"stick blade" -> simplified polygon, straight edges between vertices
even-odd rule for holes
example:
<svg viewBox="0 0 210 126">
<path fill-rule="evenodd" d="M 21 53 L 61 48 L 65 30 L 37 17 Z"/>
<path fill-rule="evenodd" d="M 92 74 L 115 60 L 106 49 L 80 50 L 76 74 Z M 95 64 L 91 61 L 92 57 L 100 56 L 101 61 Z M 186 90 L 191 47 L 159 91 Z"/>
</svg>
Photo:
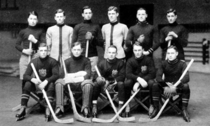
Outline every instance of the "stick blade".
<svg viewBox="0 0 210 126">
<path fill-rule="evenodd" d="M 59 120 L 61 119 L 54 118 L 55 122 L 65 124 L 69 123 L 73 123 L 74 121 L 74 119 L 73 118 L 64 120 Z"/>
<path fill-rule="evenodd" d="M 131 117 L 125 118 L 119 117 L 119 121 L 126 122 L 135 122 L 135 117 Z"/>
<path fill-rule="evenodd" d="M 83 117 L 77 113 L 74 113 L 74 116 L 76 120 L 83 122 L 91 123 L 92 122 L 90 118 L 87 118 Z"/>
<path fill-rule="evenodd" d="M 111 119 L 108 119 L 108 120 L 96 118 L 92 118 L 92 122 L 101 123 L 111 123 L 115 120 Z"/>
</svg>

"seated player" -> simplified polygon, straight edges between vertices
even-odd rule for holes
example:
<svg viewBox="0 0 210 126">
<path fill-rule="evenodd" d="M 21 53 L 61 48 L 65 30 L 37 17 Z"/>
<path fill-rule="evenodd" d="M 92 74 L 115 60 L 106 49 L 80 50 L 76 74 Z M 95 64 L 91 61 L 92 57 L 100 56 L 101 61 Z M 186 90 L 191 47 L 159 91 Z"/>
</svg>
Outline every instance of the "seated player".
<svg viewBox="0 0 210 126">
<path fill-rule="evenodd" d="M 125 97 L 127 101 L 131 94 L 131 90 L 135 91 L 139 88 L 148 88 L 150 92 L 150 98 L 152 97 L 152 86 L 154 82 L 153 80 L 155 77 L 155 69 L 153 60 L 151 57 L 143 55 L 143 52 L 144 50 L 142 46 L 139 42 L 135 42 L 135 43 L 133 46 L 133 50 L 134 56 L 129 59 L 126 64 L 126 72 L 125 89 Z M 126 108 L 125 112 L 125 116 L 128 117 L 130 116 L 130 109 L 129 104 Z M 152 105 L 152 99 L 150 99 L 150 105 L 151 107 Z M 150 117 L 150 112 L 149 115 Z"/>
<path fill-rule="evenodd" d="M 42 90 L 43 88 L 46 92 L 49 100 L 52 104 L 52 102 L 54 98 L 55 91 L 55 87 L 54 83 L 59 77 L 58 69 L 58 65 L 57 61 L 47 55 L 47 53 L 48 49 L 46 44 L 45 43 L 41 43 L 38 49 L 39 57 L 32 60 L 28 66 L 23 78 L 25 82 L 25 84 L 23 88 L 23 92 L 21 98 L 21 108 L 17 115 L 16 114 L 17 120 L 23 119 L 26 113 L 26 107 L 29 99 L 30 93 L 31 92 L 35 92 L 36 90 L 36 86 L 38 86 L 38 88 Z M 33 71 L 31 65 L 31 63 L 33 63 L 38 74 L 41 80 L 41 81 L 34 77 L 33 75 Z M 46 107 L 45 115 L 46 121 L 49 121 L 51 117 L 51 115 L 50 111 L 48 107 Z"/>
<path fill-rule="evenodd" d="M 118 108 L 120 109 L 124 103 L 124 82 L 123 84 L 125 77 L 125 68 L 124 61 L 116 58 L 117 52 L 117 47 L 113 45 L 112 45 L 108 47 L 107 52 L 107 59 L 103 59 L 103 60 L 99 62 L 98 67 L 99 71 L 101 75 L 96 78 L 96 81 L 94 85 L 93 103 L 93 107 L 92 112 L 93 117 L 97 117 L 97 100 L 100 93 L 108 87 L 112 87 L 114 90 L 114 84 L 117 84 L 118 94 L 119 102 L 119 106 Z"/>
<path fill-rule="evenodd" d="M 84 117 L 89 117 L 90 115 L 90 108 L 92 96 L 93 88 L 93 84 L 91 79 L 91 67 L 90 60 L 87 58 L 81 55 L 83 51 L 83 49 L 80 42 L 76 42 L 72 44 L 72 46 L 71 50 L 72 54 L 71 58 L 66 59 L 65 62 L 67 73 L 71 73 L 72 74 L 76 73 L 80 71 L 84 71 L 87 73 L 84 77 L 84 81 L 80 82 L 71 83 L 67 83 L 70 84 L 71 90 L 76 91 L 81 91 L 82 93 L 82 107 L 81 112 L 83 112 Z M 57 116 L 61 116 L 63 114 L 64 110 L 63 103 L 63 87 L 64 89 L 64 90 L 68 90 L 67 85 L 62 79 L 58 79 L 62 81 L 57 81 L 56 84 L 56 114 Z M 64 85 L 66 86 L 63 86 Z"/>
<path fill-rule="evenodd" d="M 161 66 L 158 69 L 156 79 L 157 81 L 158 82 L 153 85 L 153 98 L 155 109 L 155 110 L 151 117 L 153 118 L 154 117 L 157 115 L 159 106 L 158 107 L 159 102 L 159 98 L 161 93 L 162 93 L 167 97 L 169 98 L 170 97 L 177 93 L 180 93 L 182 98 L 181 106 L 183 114 L 183 117 L 186 122 L 190 122 L 190 118 L 188 113 L 187 110 L 188 103 L 190 96 L 190 89 L 188 84 L 189 80 L 189 75 L 188 71 L 187 73 L 181 81 L 177 83 L 180 83 L 177 87 L 173 86 L 179 79 L 182 74 L 187 66 L 185 62 L 186 61 L 180 60 L 178 58 L 178 52 L 176 47 L 174 46 L 170 46 L 167 50 L 167 60 L 162 62 Z M 162 78 L 162 77 L 164 73 L 165 77 L 164 81 Z"/>
</svg>

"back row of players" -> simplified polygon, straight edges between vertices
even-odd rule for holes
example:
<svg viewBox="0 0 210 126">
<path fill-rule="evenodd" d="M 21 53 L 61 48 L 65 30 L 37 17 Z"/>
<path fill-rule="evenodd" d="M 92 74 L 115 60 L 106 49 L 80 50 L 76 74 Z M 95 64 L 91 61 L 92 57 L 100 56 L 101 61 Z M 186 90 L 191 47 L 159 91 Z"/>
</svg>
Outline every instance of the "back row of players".
<svg viewBox="0 0 210 126">
<path fill-rule="evenodd" d="M 85 20 L 73 28 L 65 24 L 65 13 L 62 9 L 58 9 L 55 13 L 55 19 L 57 24 L 48 28 L 46 33 L 46 37 L 43 37 L 43 30 L 36 27 L 38 20 L 38 14 L 34 11 L 30 12 L 28 16 L 28 27 L 20 31 L 16 44 L 16 49 L 21 52 L 21 56 L 19 64 L 20 68 L 20 78 L 22 81 L 22 87 L 21 108 L 16 117 L 21 118 L 25 117 L 27 103 L 31 92 L 35 91 L 37 86 L 41 89 L 45 89 L 50 102 L 53 102 L 56 93 L 56 116 L 62 116 L 64 112 L 63 99 L 63 91 L 67 89 L 67 84 L 63 81 L 64 75 L 62 67 L 62 59 L 64 59 L 66 67 L 68 73 L 76 73 L 80 71 L 86 71 L 87 73 L 84 77 L 84 81 L 79 83 L 71 83 L 70 85 L 72 90 L 77 90 L 82 91 L 82 107 L 81 111 L 85 117 L 97 117 L 97 100 L 100 92 L 115 85 L 119 93 L 118 95 L 119 101 L 118 108 L 121 108 L 123 104 L 127 101 L 131 94 L 132 89 L 135 91 L 139 88 L 147 88 L 150 92 L 150 106 L 149 117 L 154 118 L 157 114 L 159 110 L 159 99 L 162 92 L 168 97 L 170 97 L 177 93 L 181 93 L 182 99 L 180 107 L 183 111 L 183 119 L 189 123 L 190 119 L 187 109 L 190 93 L 189 84 L 189 74 L 188 72 L 180 82 L 181 84 L 177 87 L 172 85 L 177 82 L 186 67 L 186 63 L 183 61 L 184 57 L 183 47 L 187 46 L 187 30 L 176 22 L 177 16 L 176 10 L 169 9 L 166 16 L 168 20 L 169 24 L 160 30 L 160 35 L 158 35 L 158 30 L 150 24 L 146 22 L 147 14 L 145 8 L 138 8 L 136 16 L 139 22 L 129 29 L 126 25 L 118 22 L 118 8 L 114 6 L 108 7 L 108 16 L 110 23 L 103 25 L 102 29 L 91 21 L 92 15 L 92 9 L 88 6 L 83 7 L 82 16 Z M 167 56 L 167 60 L 164 59 L 160 66 L 156 70 L 152 57 L 153 52 L 161 45 L 163 52 L 163 57 Z M 97 46 L 101 46 L 105 49 L 104 59 L 98 62 Z M 33 71 L 29 62 L 33 63 L 40 77 L 41 81 L 32 76 Z M 121 116 L 130 117 L 130 108 L 128 104 Z M 45 117 L 49 120 L 51 115 L 48 107 L 46 107 Z M 96 74 L 95 66 L 97 66 L 102 76 Z M 163 74 L 165 74 L 165 79 L 161 79 Z M 90 45 L 86 48 L 87 41 Z M 85 52 L 88 52 L 85 58 Z"/>
</svg>

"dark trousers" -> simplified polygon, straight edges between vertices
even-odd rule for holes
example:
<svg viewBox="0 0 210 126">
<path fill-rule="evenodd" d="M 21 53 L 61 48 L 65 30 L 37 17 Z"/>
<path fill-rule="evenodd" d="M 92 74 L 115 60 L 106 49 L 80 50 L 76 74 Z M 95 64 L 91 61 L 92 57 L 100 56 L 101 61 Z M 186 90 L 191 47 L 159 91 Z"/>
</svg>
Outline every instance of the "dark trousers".
<svg viewBox="0 0 210 126">
<path fill-rule="evenodd" d="M 29 81 L 26 81 L 23 88 L 23 92 L 21 98 L 21 105 L 23 106 L 27 106 L 28 100 L 29 100 L 30 92 L 34 92 L 36 91 L 36 87 L 35 84 Z M 52 101 L 54 97 L 55 93 L 55 87 L 54 83 L 51 83 L 47 84 L 47 85 L 44 90 L 45 90 L 50 101 Z"/>
<path fill-rule="evenodd" d="M 125 92 L 125 101 L 126 101 L 130 98 L 131 92 L 133 89 L 134 84 L 138 81 L 130 79 L 126 79 L 124 84 Z M 155 80 L 150 80 L 146 83 L 148 83 L 148 86 L 144 89 L 149 89 L 150 101 L 151 104 L 152 102 L 152 88 L 154 81 Z M 144 90 L 143 88 L 142 90 Z"/>
<path fill-rule="evenodd" d="M 95 82 L 94 84 L 93 99 L 93 100 L 97 100 L 101 92 L 103 91 L 105 83 L 100 83 L 102 84 L 98 83 Z M 124 93 L 125 95 L 124 88 L 124 83 L 122 82 L 117 82 L 117 84 L 115 90 L 118 91 L 118 97 L 119 101 L 123 101 L 124 103 L 124 97 L 125 99 Z"/>
<path fill-rule="evenodd" d="M 182 107 L 187 107 L 188 105 L 189 100 L 190 96 L 190 91 L 189 84 L 187 83 L 183 84 L 179 84 L 176 90 L 179 95 L 180 93 L 182 100 Z M 159 103 L 160 96 L 164 91 L 164 87 L 168 86 L 167 85 L 164 81 L 163 83 L 154 83 L 153 88 L 152 86 L 153 94 L 152 92 L 153 96 L 153 100 L 155 105 L 158 105 Z"/>
</svg>

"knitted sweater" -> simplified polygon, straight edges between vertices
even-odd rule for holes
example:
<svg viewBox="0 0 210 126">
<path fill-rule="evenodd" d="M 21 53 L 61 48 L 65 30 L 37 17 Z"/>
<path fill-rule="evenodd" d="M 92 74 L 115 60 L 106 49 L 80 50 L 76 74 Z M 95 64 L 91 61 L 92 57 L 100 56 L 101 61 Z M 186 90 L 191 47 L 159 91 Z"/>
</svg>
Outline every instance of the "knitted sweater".
<svg viewBox="0 0 210 126">
<path fill-rule="evenodd" d="M 39 43 L 44 42 L 45 42 L 44 39 L 44 33 L 42 29 L 36 27 L 28 26 L 28 27 L 20 31 L 16 42 L 16 46 L 15 46 L 18 51 L 22 52 L 23 49 L 28 49 L 29 47 L 30 40 L 29 42 L 28 38 L 31 33 L 38 41 L 35 45 L 35 43 L 32 43 L 32 49 L 36 51 L 38 48 Z"/>
<path fill-rule="evenodd" d="M 60 31 L 60 27 L 57 25 L 53 25 L 55 26 L 52 26 L 47 29 L 46 38 L 47 45 L 49 46 L 50 50 L 50 56 L 58 61 L 59 54 L 60 48 L 59 50 L 60 39 L 62 39 L 61 42 L 62 40 L 61 46 L 62 44 L 61 54 L 64 60 L 70 57 L 71 51 L 71 43 L 73 31 L 73 28 L 69 26 L 65 25 L 61 26 L 62 30 L 63 31 Z"/>
<path fill-rule="evenodd" d="M 147 81 L 151 79 L 154 79 L 155 77 L 155 70 L 154 63 L 152 58 L 147 56 L 143 56 L 137 59 L 134 56 L 132 57 L 127 61 L 126 68 L 126 76 L 128 79 L 137 80 L 138 77 L 140 77 L 146 80 Z"/>
<path fill-rule="evenodd" d="M 124 60 L 117 59 L 111 60 L 113 61 L 109 61 L 106 59 L 104 59 L 100 61 L 98 65 L 98 68 L 101 74 L 106 80 L 113 81 L 115 79 L 116 79 L 117 82 L 122 81 L 120 82 L 124 82 L 125 76 L 125 65 L 123 61 Z M 114 77 L 112 76 L 112 72 L 113 70 L 117 70 L 117 74 L 115 78 Z"/>
<path fill-rule="evenodd" d="M 98 54 L 97 55 L 97 50 L 96 46 L 103 46 L 104 41 L 103 40 L 101 30 L 99 26 L 95 24 L 90 21 L 85 21 L 75 26 L 74 28 L 72 40 L 73 43 L 77 42 L 81 42 L 82 44 L 83 50 L 84 48 L 82 55 L 85 55 L 86 49 L 86 45 L 87 39 L 86 41 L 85 36 L 87 32 L 91 32 L 94 37 L 93 39 L 89 41 L 89 45 L 88 56 L 89 57 L 97 56 Z"/>
<path fill-rule="evenodd" d="M 157 82 L 169 82 L 176 83 L 179 79 L 187 66 L 185 62 L 183 60 L 179 60 L 177 59 L 171 62 L 167 61 L 162 61 L 162 63 L 160 67 L 158 69 L 156 78 Z M 188 71 L 181 81 L 181 83 L 188 83 L 190 78 L 189 77 L 189 73 Z M 162 79 L 162 75 L 164 74 L 165 76 L 165 80 Z"/>
<path fill-rule="evenodd" d="M 166 52 L 168 44 L 167 43 L 165 40 L 166 36 L 167 38 L 168 33 L 172 31 L 176 33 L 178 36 L 178 38 L 173 38 L 171 42 L 171 45 L 175 45 L 177 48 L 179 53 L 178 57 L 181 59 L 184 59 L 184 52 L 183 47 L 186 47 L 188 43 L 188 33 L 186 29 L 182 25 L 178 24 L 176 22 L 173 24 L 171 24 L 162 28 L 160 31 L 160 40 L 161 48 L 162 48 L 164 53 Z"/>
<path fill-rule="evenodd" d="M 48 56 L 47 57 L 43 59 L 39 57 L 35 59 L 34 59 L 30 62 L 24 75 L 24 79 L 25 81 L 29 81 L 33 78 L 32 73 L 33 75 L 33 70 L 31 66 L 31 63 L 33 63 L 40 79 L 42 80 L 40 81 L 48 80 L 48 83 L 54 82 L 59 78 L 58 65 L 57 61 L 54 59 Z"/>
<path fill-rule="evenodd" d="M 151 25 L 146 22 L 140 22 L 135 25 L 131 27 L 130 28 L 128 32 L 128 34 L 126 40 L 126 45 L 127 47 L 131 47 L 139 37 L 140 35 L 144 35 L 145 37 L 143 43 L 142 41 L 142 45 L 145 51 L 149 51 L 151 53 L 159 47 L 158 32 L 158 30 Z"/>
<path fill-rule="evenodd" d="M 65 62 L 66 68 L 68 73 L 75 73 L 79 71 L 86 71 L 87 73 L 87 75 L 83 78 L 86 79 L 90 79 L 91 75 L 91 67 L 90 60 L 87 58 L 83 56 L 77 57 L 72 56 L 72 57 L 65 60 Z"/>
</svg>

